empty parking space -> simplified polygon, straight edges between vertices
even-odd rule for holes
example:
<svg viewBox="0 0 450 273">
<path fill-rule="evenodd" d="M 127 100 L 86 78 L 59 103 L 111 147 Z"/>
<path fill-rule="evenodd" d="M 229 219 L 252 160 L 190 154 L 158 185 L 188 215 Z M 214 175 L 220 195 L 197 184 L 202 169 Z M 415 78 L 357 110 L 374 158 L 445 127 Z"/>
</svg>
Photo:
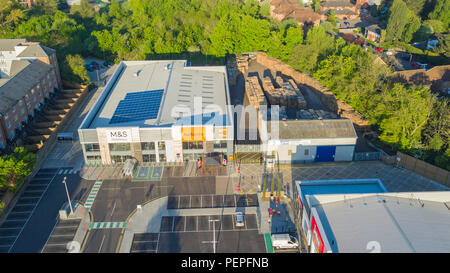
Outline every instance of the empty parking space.
<svg viewBox="0 0 450 273">
<path fill-rule="evenodd" d="M 203 195 L 202 197 L 201 195 L 202 202 L 201 200 L 202 208 L 211 208 L 213 207 L 212 198 L 214 196 L 208 195 Z"/>
<path fill-rule="evenodd" d="M 81 219 L 72 219 L 70 220 L 60 220 L 58 224 L 55 227 L 42 250 L 42 253 L 67 253 L 69 248 L 68 245 L 69 242 L 73 241 L 76 232 L 80 224 Z"/>
<path fill-rule="evenodd" d="M 163 232 L 172 231 L 173 223 L 173 217 L 167 216 L 163 216 L 161 220 L 161 222 L 160 231 Z"/>
<path fill-rule="evenodd" d="M 137 233 L 139 234 L 134 234 L 132 245 L 130 252 L 133 253 L 156 253 L 158 245 L 159 235 L 158 233 Z"/>
<path fill-rule="evenodd" d="M 201 196 L 191 196 L 191 204 L 190 208 L 202 208 L 201 201 Z"/>
<path fill-rule="evenodd" d="M 256 194 L 249 194 L 247 195 L 189 195 L 173 196 L 169 196 L 168 200 L 167 209 L 181 209 L 204 208 L 234 207 L 247 207 L 258 206 L 258 200 Z"/>
<path fill-rule="evenodd" d="M 223 207 L 224 201 L 224 196 L 222 195 L 216 195 L 214 196 L 213 197 L 213 201 L 212 205 L 214 208 Z"/>
<path fill-rule="evenodd" d="M 176 209 L 178 208 L 179 198 L 178 196 L 169 196 L 168 199 L 168 203 L 167 208 L 170 209 Z"/>
<path fill-rule="evenodd" d="M 222 219 L 221 228 L 223 230 L 233 230 L 234 228 L 233 219 L 233 215 L 223 215 Z"/>
<path fill-rule="evenodd" d="M 197 229 L 197 216 L 185 216 L 185 231 L 196 231 Z"/>
<path fill-rule="evenodd" d="M 177 208 L 190 208 L 191 206 L 191 196 L 182 196 L 178 197 L 179 199 L 179 207 Z"/>
<path fill-rule="evenodd" d="M 185 231 L 185 217 L 181 216 L 177 216 L 173 217 L 173 231 Z"/>
<path fill-rule="evenodd" d="M 235 195 L 224 195 L 224 205 L 222 206 L 227 207 L 235 207 L 236 205 L 235 199 Z"/>
</svg>

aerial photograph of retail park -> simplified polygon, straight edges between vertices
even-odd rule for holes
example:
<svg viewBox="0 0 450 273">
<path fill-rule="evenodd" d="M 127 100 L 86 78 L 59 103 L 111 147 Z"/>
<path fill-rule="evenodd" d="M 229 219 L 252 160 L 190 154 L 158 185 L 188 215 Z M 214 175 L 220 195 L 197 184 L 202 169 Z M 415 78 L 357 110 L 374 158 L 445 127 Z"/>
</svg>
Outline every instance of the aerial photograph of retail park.
<svg viewBox="0 0 450 273">
<path fill-rule="evenodd" d="M 0 0 L 0 253 L 204 253 L 265 254 L 280 253 L 450 253 L 450 31 L 450 0 L 95 0 Z"/>
</svg>

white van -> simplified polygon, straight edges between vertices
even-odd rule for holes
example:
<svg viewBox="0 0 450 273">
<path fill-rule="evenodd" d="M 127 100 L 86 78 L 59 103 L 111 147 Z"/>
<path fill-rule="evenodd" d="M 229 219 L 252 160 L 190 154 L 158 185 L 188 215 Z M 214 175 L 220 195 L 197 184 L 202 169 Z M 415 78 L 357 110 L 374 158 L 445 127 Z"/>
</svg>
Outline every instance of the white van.
<svg viewBox="0 0 450 273">
<path fill-rule="evenodd" d="M 272 245 L 275 249 L 286 248 L 298 248 L 298 241 L 295 237 L 291 236 L 288 234 L 273 234 L 272 236 L 271 234 Z"/>
</svg>

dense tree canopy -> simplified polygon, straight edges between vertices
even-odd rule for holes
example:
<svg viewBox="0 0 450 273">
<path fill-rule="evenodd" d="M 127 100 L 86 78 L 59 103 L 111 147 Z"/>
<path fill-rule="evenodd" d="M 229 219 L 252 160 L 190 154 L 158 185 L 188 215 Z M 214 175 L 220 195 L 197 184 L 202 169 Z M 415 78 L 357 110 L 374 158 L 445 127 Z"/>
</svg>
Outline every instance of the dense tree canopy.
<svg viewBox="0 0 450 273">
<path fill-rule="evenodd" d="M 58 10 L 63 4 L 58 0 L 43 0 L 31 9 L 26 9 L 14 1 L 0 0 L 0 38 L 27 38 L 32 41 L 38 41 L 57 50 L 63 77 L 80 81 L 87 80 L 81 56 L 94 56 L 113 61 L 169 58 L 174 54 L 190 54 L 201 57 L 203 63 L 229 54 L 261 50 L 288 63 L 295 68 L 314 77 L 327 87 L 339 98 L 347 102 L 366 117 L 379 132 L 381 140 L 397 148 L 450 170 L 450 148 L 448 142 L 448 101 L 438 101 L 426 87 L 395 84 L 392 80 L 392 71 L 386 66 L 375 61 L 375 56 L 356 45 L 349 45 L 341 38 L 335 38 L 331 33 L 334 27 L 330 22 L 325 22 L 323 26 L 313 27 L 306 34 L 294 19 L 278 22 L 270 20 L 270 7 L 266 4 L 260 5 L 254 0 L 245 1 L 235 0 L 135 0 L 121 2 L 114 0 L 109 5 L 97 12 L 83 0 L 79 6 L 72 6 L 69 14 Z M 394 0 L 388 11 L 386 33 L 382 36 L 388 41 L 395 40 L 409 42 L 419 36 L 428 37 L 432 33 L 448 31 L 448 0 L 437 1 L 429 11 L 423 0 Z M 436 51 L 444 55 L 448 53 L 450 43 L 448 34 L 442 37 Z M 321 1 L 312 1 L 316 9 Z"/>
</svg>

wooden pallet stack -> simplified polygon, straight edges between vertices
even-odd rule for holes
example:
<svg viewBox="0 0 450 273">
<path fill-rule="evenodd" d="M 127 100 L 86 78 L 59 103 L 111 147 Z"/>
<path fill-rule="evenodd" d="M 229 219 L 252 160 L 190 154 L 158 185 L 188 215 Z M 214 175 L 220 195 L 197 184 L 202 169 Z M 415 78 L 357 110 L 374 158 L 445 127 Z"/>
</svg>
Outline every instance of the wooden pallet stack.
<svg viewBox="0 0 450 273">
<path fill-rule="evenodd" d="M 241 73 L 245 75 L 245 74 L 248 69 L 249 59 L 249 55 L 247 54 L 240 54 L 236 56 L 237 68 Z"/>
<path fill-rule="evenodd" d="M 264 90 L 269 101 L 273 105 L 278 105 L 283 106 L 289 109 L 305 109 L 307 106 L 306 101 L 303 95 L 293 80 L 285 81 L 279 76 L 275 78 L 277 83 L 280 88 L 275 88 L 270 77 L 265 77 L 263 80 L 263 84 Z"/>
<path fill-rule="evenodd" d="M 281 93 L 280 92 L 280 88 L 275 89 L 275 88 L 270 77 L 264 77 L 262 83 L 263 81 L 263 87 L 267 97 L 271 105 L 279 105 L 280 103 L 280 97 Z"/>
<path fill-rule="evenodd" d="M 252 105 L 259 109 L 259 106 L 267 104 L 267 102 L 263 92 L 257 76 L 251 76 L 246 79 L 245 86 L 245 91 L 248 102 Z"/>
</svg>

